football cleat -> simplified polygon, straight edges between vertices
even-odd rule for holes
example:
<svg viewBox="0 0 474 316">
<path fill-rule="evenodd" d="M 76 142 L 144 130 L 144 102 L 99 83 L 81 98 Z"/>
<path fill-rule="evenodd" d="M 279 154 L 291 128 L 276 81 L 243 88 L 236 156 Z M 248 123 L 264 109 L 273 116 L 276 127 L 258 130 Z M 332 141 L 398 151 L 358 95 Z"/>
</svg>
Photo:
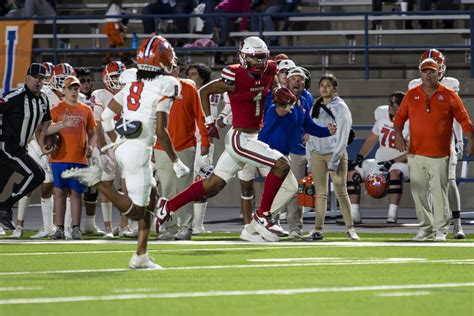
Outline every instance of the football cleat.
<svg viewBox="0 0 474 316">
<path fill-rule="evenodd" d="M 155 263 L 153 258 L 147 254 L 141 255 L 134 254 L 130 260 L 129 263 L 129 268 L 132 269 L 152 269 L 156 270 L 157 269 L 163 269 L 163 268 Z"/>
<path fill-rule="evenodd" d="M 324 235 L 322 231 L 320 231 L 312 230 L 308 235 L 308 236 L 303 237 L 303 240 L 308 241 L 320 241 L 324 239 Z"/>
<path fill-rule="evenodd" d="M 84 234 L 89 234 L 97 236 L 104 236 L 105 234 L 105 232 L 100 229 L 100 228 L 95 225 L 93 226 L 86 226 L 84 229 Z"/>
<path fill-rule="evenodd" d="M 181 227 L 178 232 L 174 235 L 174 240 L 191 240 L 192 234 L 192 229 L 184 227 Z"/>
<path fill-rule="evenodd" d="M 23 227 L 19 225 L 17 225 L 15 229 L 11 235 L 10 237 L 13 238 L 21 238 L 23 235 Z"/>
<path fill-rule="evenodd" d="M 156 231 L 159 231 L 159 225 L 162 225 L 167 219 L 170 215 L 171 214 L 169 210 L 168 209 L 168 199 L 164 198 L 160 198 L 158 201 L 155 216 L 156 214 Z"/>
<path fill-rule="evenodd" d="M 386 223 L 393 224 L 397 223 L 398 217 L 398 210 L 389 210 L 387 217 Z"/>
<path fill-rule="evenodd" d="M 112 228 L 106 228 L 104 232 L 104 235 L 102 237 L 105 239 L 113 239 L 114 237 L 113 231 Z"/>
<path fill-rule="evenodd" d="M 253 243 L 264 243 L 267 241 L 261 237 L 257 232 L 252 233 L 247 230 L 247 227 L 246 229 L 245 226 L 240 235 L 240 239 Z"/>
<path fill-rule="evenodd" d="M 360 240 L 360 238 L 355 231 L 354 228 L 349 228 L 351 229 L 348 229 L 346 234 L 350 241 L 351 240 Z"/>
<path fill-rule="evenodd" d="M 453 220 L 453 233 L 454 239 L 465 239 L 465 235 L 462 228 L 460 218 L 457 218 Z"/>
<path fill-rule="evenodd" d="M 258 215 L 258 213 L 254 212 L 252 216 L 253 218 L 252 222 L 255 222 L 255 229 L 260 235 L 264 239 L 269 242 L 276 242 L 280 241 L 278 236 L 273 229 L 274 223 L 270 212 L 266 212 L 262 215 Z"/>
<path fill-rule="evenodd" d="M 4 229 L 2 229 L 4 228 L 0 226 L 0 236 L 5 236 L 6 234 Z"/>
<path fill-rule="evenodd" d="M 82 240 L 82 234 L 79 227 L 74 227 L 71 232 L 71 239 L 76 240 Z"/>
<path fill-rule="evenodd" d="M 102 172 L 101 168 L 97 165 L 92 165 L 86 168 L 72 168 L 61 173 L 62 178 L 74 178 L 83 184 L 89 187 L 93 186 L 100 182 L 102 176 Z"/>
<path fill-rule="evenodd" d="M 57 227 L 55 231 L 51 236 L 51 239 L 56 240 L 64 240 L 66 238 L 65 235 L 64 231 L 61 229 Z"/>
</svg>

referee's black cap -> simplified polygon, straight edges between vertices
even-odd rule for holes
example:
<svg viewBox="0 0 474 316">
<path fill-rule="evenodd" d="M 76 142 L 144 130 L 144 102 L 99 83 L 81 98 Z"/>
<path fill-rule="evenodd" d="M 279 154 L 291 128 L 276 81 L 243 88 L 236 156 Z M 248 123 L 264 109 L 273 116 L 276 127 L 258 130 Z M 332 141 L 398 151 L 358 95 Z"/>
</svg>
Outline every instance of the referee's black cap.
<svg viewBox="0 0 474 316">
<path fill-rule="evenodd" d="M 41 76 L 46 77 L 46 73 L 47 71 L 45 67 L 42 64 L 38 63 L 32 63 L 29 67 L 27 73 L 27 75 L 34 76 Z"/>
</svg>

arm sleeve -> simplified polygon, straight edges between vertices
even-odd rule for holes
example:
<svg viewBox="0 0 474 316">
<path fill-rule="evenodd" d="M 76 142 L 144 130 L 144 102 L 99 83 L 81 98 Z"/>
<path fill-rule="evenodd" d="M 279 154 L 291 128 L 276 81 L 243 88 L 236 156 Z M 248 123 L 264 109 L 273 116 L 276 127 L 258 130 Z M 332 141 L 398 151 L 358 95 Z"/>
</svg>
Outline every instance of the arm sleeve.
<svg viewBox="0 0 474 316">
<path fill-rule="evenodd" d="M 350 110 L 346 107 L 343 108 L 336 113 L 337 126 L 337 130 L 336 134 L 337 142 L 335 147 L 330 162 L 329 160 L 328 169 L 336 170 L 340 162 L 340 160 L 347 147 L 347 142 L 352 124 L 352 120 Z"/>
</svg>

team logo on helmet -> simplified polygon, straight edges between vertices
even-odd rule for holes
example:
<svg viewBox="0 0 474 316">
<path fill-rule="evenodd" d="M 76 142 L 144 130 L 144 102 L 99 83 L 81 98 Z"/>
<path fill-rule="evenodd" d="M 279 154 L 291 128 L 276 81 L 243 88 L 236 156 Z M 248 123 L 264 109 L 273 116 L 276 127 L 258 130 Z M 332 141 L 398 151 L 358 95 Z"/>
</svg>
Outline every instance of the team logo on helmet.
<svg viewBox="0 0 474 316">
<path fill-rule="evenodd" d="M 386 174 L 380 173 L 378 174 L 370 174 L 366 177 L 365 182 L 365 187 L 368 194 L 374 198 L 377 199 L 383 198 L 388 192 L 388 179 Z"/>
<path fill-rule="evenodd" d="M 240 64 L 252 74 L 262 74 L 265 70 L 267 66 L 270 53 L 264 41 L 258 37 L 248 37 L 241 43 L 239 51 L 239 56 Z"/>
<path fill-rule="evenodd" d="M 124 86 L 119 82 L 119 78 L 123 71 L 127 70 L 126 69 L 125 65 L 120 61 L 112 61 L 106 65 L 102 74 L 103 81 L 107 89 L 111 90 L 112 91 L 117 91 L 119 90 Z"/>
<path fill-rule="evenodd" d="M 175 55 L 174 50 L 170 43 L 162 36 L 153 36 L 143 41 L 137 51 L 137 59 L 136 61 L 138 69 L 148 71 L 162 71 L 167 74 L 171 73 L 174 67 L 176 66 L 175 61 Z"/>
<path fill-rule="evenodd" d="M 419 64 L 420 64 L 425 60 L 429 58 L 435 60 L 439 67 L 438 74 L 439 80 L 443 77 L 446 70 L 446 59 L 443 53 L 436 49 L 429 49 L 422 53 L 419 59 Z"/>
<path fill-rule="evenodd" d="M 61 63 L 57 65 L 54 68 L 51 79 L 51 85 L 52 89 L 54 89 L 62 93 L 63 93 L 64 79 L 69 76 L 76 76 L 76 73 L 74 69 L 70 64 L 66 63 Z"/>
</svg>

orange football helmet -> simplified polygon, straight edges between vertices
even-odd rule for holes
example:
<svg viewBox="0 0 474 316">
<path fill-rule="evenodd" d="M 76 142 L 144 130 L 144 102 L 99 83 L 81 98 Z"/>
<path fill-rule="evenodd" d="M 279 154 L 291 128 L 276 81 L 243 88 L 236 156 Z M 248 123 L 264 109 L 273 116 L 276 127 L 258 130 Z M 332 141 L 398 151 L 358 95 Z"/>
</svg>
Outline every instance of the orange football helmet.
<svg viewBox="0 0 474 316">
<path fill-rule="evenodd" d="M 46 73 L 44 85 L 49 86 L 51 85 L 51 77 L 53 73 L 55 67 L 53 63 L 49 62 L 43 62 L 42 64 L 46 69 Z"/>
<path fill-rule="evenodd" d="M 438 76 L 441 80 L 445 73 L 446 69 L 446 58 L 443 53 L 436 49 L 429 49 L 422 53 L 419 59 L 419 65 L 423 61 L 428 58 L 430 58 L 434 60 L 438 63 L 439 67 Z"/>
<path fill-rule="evenodd" d="M 126 66 L 120 61 L 112 61 L 106 65 L 104 70 L 102 73 L 102 78 L 106 88 L 112 91 L 116 91 L 120 90 L 123 86 L 119 81 L 119 77 L 122 72 L 126 70 Z"/>
<path fill-rule="evenodd" d="M 51 79 L 51 85 L 52 89 L 54 89 L 62 93 L 63 93 L 63 91 L 64 79 L 69 76 L 76 76 L 76 72 L 72 66 L 68 63 L 61 63 L 57 65 L 54 68 Z"/>
<path fill-rule="evenodd" d="M 175 55 L 173 47 L 171 45 L 164 37 L 155 35 L 143 41 L 137 51 L 136 61 L 138 69 L 148 71 L 162 71 L 167 74 L 170 74 L 175 66 Z"/>
<path fill-rule="evenodd" d="M 382 198 L 387 195 L 389 186 L 388 183 L 388 179 L 386 174 L 370 174 L 366 177 L 365 182 L 365 187 L 368 194 L 372 197 L 376 199 L 378 199 Z"/>
</svg>

